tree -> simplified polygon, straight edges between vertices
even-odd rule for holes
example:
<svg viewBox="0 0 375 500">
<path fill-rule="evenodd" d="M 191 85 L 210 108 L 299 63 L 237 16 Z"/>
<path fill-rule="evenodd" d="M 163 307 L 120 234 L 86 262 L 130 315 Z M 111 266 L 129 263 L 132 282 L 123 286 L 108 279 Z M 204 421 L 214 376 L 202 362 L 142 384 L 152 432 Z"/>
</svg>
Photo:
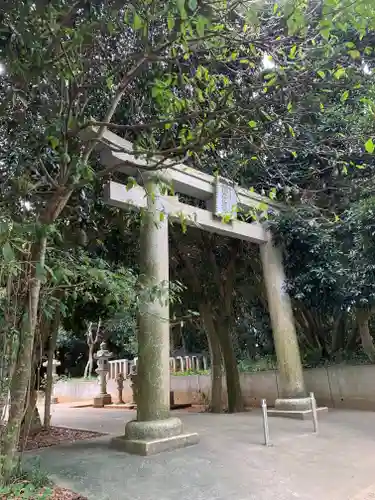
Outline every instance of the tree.
<svg viewBox="0 0 375 500">
<path fill-rule="evenodd" d="M 100 334 L 101 322 L 101 318 L 99 317 L 97 324 L 95 335 L 94 336 L 93 330 L 93 326 L 92 322 L 89 322 L 86 333 L 86 339 L 89 351 L 88 352 L 88 360 L 85 369 L 84 374 L 84 378 L 88 378 L 92 376 L 93 367 L 94 359 L 94 347 L 101 341 Z"/>
</svg>

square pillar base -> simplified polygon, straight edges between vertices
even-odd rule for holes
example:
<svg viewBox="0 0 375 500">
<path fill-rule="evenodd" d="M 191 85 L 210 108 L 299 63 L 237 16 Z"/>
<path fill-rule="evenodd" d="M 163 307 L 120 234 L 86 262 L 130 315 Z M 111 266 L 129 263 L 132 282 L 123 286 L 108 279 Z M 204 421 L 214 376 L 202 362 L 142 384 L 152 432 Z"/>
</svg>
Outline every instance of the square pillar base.
<svg viewBox="0 0 375 500">
<path fill-rule="evenodd" d="M 292 418 L 302 420 L 312 420 L 312 409 L 306 410 L 289 410 L 273 409 L 269 409 L 267 412 L 268 416 L 273 417 L 277 417 Z M 324 413 L 328 412 L 328 407 L 317 407 L 318 414 Z"/>
<path fill-rule="evenodd" d="M 157 454 L 162 452 L 171 451 L 197 444 L 199 441 L 199 435 L 196 433 L 187 433 L 169 437 L 146 440 L 129 439 L 125 436 L 114 437 L 111 441 L 111 447 L 119 451 L 123 451 L 132 454 L 146 456 Z"/>
<path fill-rule="evenodd" d="M 183 432 L 183 427 L 180 419 L 173 417 L 158 420 L 142 421 L 134 420 L 127 423 L 125 429 L 125 435 L 113 438 L 111 442 L 111 446 L 116 449 L 130 453 L 145 456 L 157 454 L 162 452 L 174 450 L 193 445 L 198 443 L 199 437 L 197 433 L 189 433 Z"/>
<path fill-rule="evenodd" d="M 108 405 L 112 403 L 111 395 L 109 394 L 102 394 L 94 398 L 93 405 L 94 408 L 102 408 L 106 405 Z"/>
</svg>

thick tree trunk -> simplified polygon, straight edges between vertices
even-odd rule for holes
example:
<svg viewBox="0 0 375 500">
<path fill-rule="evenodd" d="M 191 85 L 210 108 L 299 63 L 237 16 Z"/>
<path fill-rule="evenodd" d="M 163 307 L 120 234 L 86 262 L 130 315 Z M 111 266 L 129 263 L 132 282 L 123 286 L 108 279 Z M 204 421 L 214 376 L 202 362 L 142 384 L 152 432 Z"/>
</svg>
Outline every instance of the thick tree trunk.
<svg viewBox="0 0 375 500">
<path fill-rule="evenodd" d="M 210 352 L 211 362 L 211 395 L 210 410 L 214 413 L 221 413 L 223 408 L 222 401 L 222 355 L 220 346 L 216 332 L 213 318 L 212 309 L 206 304 L 200 304 L 200 311 L 207 337 Z"/>
<path fill-rule="evenodd" d="M 364 351 L 372 362 L 375 362 L 375 350 L 374 341 L 369 329 L 369 320 L 372 313 L 369 311 L 357 310 L 357 323 L 362 345 Z"/>
<path fill-rule="evenodd" d="M 221 324 L 217 326 L 217 330 L 219 337 L 220 344 L 223 355 L 224 361 L 226 379 L 228 398 L 228 412 L 231 413 L 240 412 L 244 411 L 244 402 L 243 400 L 238 367 L 229 328 L 227 327 L 228 321 L 220 321 Z"/>
<path fill-rule="evenodd" d="M 15 367 L 10 387 L 11 401 L 8 420 L 4 433 L 2 437 L 1 450 L 2 459 L 0 471 L 0 482 L 8 482 L 12 474 L 14 468 L 21 426 L 24 416 L 26 396 L 29 387 L 33 356 L 35 330 L 37 322 L 39 299 L 41 282 L 37 275 L 35 263 L 39 263 L 43 268 L 44 266 L 46 247 L 46 239 L 44 236 L 38 244 L 35 244 L 31 252 L 29 267 L 29 273 L 25 274 L 29 284 L 27 297 L 26 298 L 25 309 L 20 326 L 20 339 Z"/>
<path fill-rule="evenodd" d="M 51 403 L 53 388 L 53 366 L 54 352 L 56 347 L 57 337 L 60 321 L 60 312 L 61 314 L 60 304 L 57 304 L 54 318 L 52 323 L 49 341 L 47 364 L 46 379 L 45 394 L 44 417 L 44 427 L 49 429 L 51 421 Z"/>
</svg>

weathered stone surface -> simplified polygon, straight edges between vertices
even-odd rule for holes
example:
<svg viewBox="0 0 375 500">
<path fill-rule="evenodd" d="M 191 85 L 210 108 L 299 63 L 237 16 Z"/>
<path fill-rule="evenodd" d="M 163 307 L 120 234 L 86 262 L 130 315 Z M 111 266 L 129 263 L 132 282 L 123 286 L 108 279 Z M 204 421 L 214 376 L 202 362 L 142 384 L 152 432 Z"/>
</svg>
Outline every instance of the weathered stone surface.
<svg viewBox="0 0 375 500">
<path fill-rule="evenodd" d="M 311 410 L 311 400 L 308 396 L 303 398 L 277 398 L 275 402 L 275 407 L 274 405 L 275 410 L 292 411 L 300 411 Z"/>
<path fill-rule="evenodd" d="M 137 367 L 137 394 L 136 398 L 137 408 L 137 420 L 142 421 L 148 421 L 165 419 L 169 418 L 170 407 L 169 338 L 169 302 L 168 298 L 169 266 L 168 214 L 161 218 L 160 211 L 159 187 L 153 178 L 148 178 L 146 182 L 147 202 L 147 208 L 142 219 L 140 238 L 140 271 L 143 278 L 143 285 L 151 288 L 156 287 L 161 293 L 161 297 L 150 297 L 142 306 L 139 317 L 138 342 L 139 353 Z"/>
<path fill-rule="evenodd" d="M 119 451 L 124 451 L 131 454 L 146 456 L 157 454 L 163 452 L 176 450 L 197 444 L 199 441 L 199 437 L 197 433 L 189 433 L 185 434 L 180 434 L 163 438 L 148 440 L 127 439 L 125 436 L 113 438 L 110 446 Z"/>
<path fill-rule="evenodd" d="M 260 252 L 262 263 L 266 288 L 276 353 L 279 371 L 279 376 L 280 384 L 279 391 L 282 398 L 301 398 L 306 397 L 306 393 L 301 362 L 300 354 L 290 298 L 285 289 L 285 277 L 283 267 L 281 251 L 273 245 L 271 235 L 269 232 L 269 241 L 260 246 Z"/>
<path fill-rule="evenodd" d="M 125 439 L 145 440 L 144 439 L 148 440 L 164 438 L 175 436 L 181 433 L 183 428 L 181 420 L 175 417 L 171 417 L 171 418 L 153 421 L 140 421 L 134 420 L 127 423 L 125 429 Z"/>
<path fill-rule="evenodd" d="M 101 395 L 94 397 L 93 404 L 94 408 L 102 408 L 106 405 L 108 405 L 112 403 L 112 399 L 110 394 L 101 394 Z"/>
</svg>

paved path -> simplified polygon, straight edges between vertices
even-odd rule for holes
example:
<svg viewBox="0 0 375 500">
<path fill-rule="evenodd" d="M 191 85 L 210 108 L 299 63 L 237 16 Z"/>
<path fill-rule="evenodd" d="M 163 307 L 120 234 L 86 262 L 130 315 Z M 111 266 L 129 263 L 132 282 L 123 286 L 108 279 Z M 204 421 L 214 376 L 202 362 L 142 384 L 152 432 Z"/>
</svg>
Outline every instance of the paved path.
<svg viewBox="0 0 375 500">
<path fill-rule="evenodd" d="M 61 486 L 68 487 L 87 496 L 91 500 L 291 500 L 369 500 L 375 498 L 375 412 L 335 411 L 321 416 L 319 435 L 313 435 L 311 422 L 276 418 L 270 419 L 271 447 L 262 446 L 262 422 L 260 413 L 255 412 L 233 415 L 217 415 L 176 412 L 183 420 L 186 429 L 199 432 L 202 441 L 197 446 L 150 457 L 131 456 L 108 448 L 109 437 L 41 450 L 37 453 L 41 459 L 41 464 Z M 125 420 L 131 419 L 134 413 L 118 410 L 85 408 L 73 409 L 65 405 L 55 405 L 52 424 L 100 431 L 115 435 L 123 434 Z"/>
</svg>

